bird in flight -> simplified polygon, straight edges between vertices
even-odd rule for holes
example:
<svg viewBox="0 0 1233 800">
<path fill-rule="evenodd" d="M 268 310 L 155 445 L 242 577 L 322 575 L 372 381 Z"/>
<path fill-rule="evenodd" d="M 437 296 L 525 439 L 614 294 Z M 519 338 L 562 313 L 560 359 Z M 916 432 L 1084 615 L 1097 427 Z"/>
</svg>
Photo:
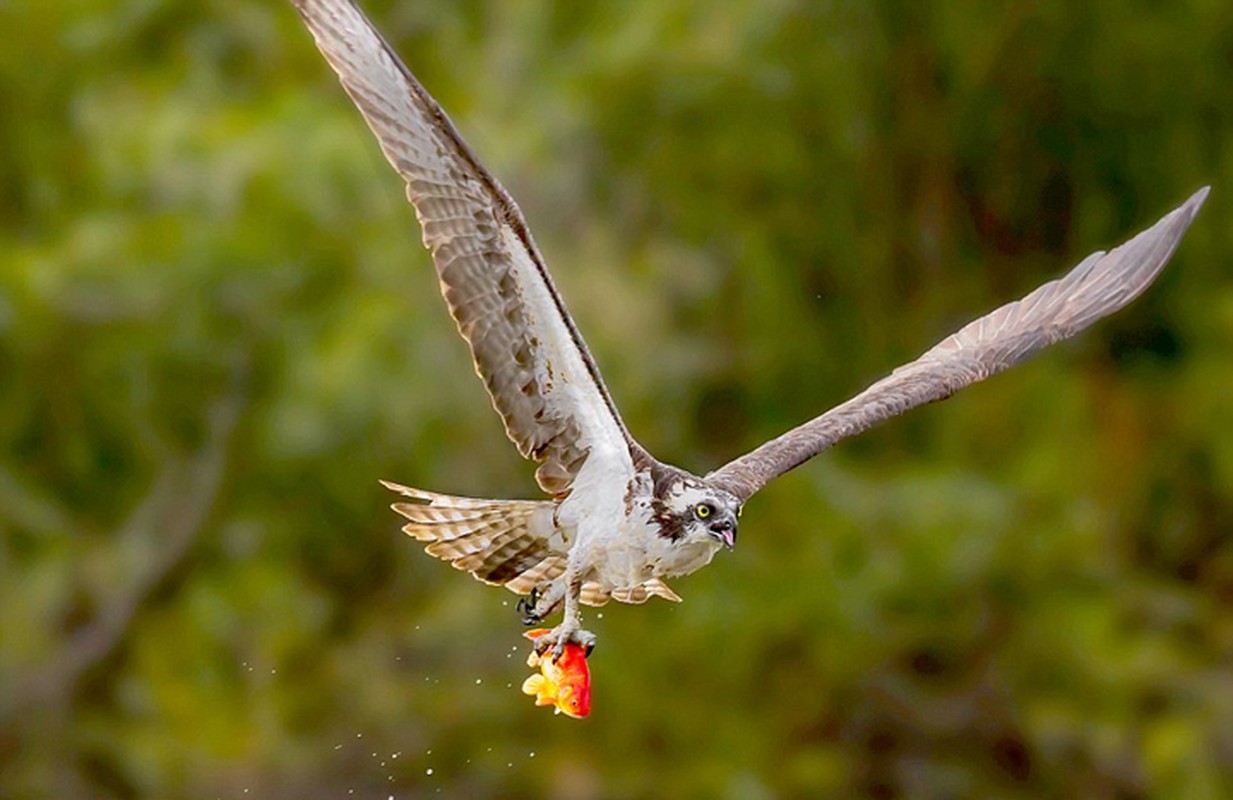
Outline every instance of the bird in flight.
<svg viewBox="0 0 1233 800">
<path fill-rule="evenodd" d="M 478 499 L 446 495 L 384 482 L 403 497 L 392 508 L 408 520 L 403 530 L 426 544 L 426 551 L 485 581 L 527 596 L 518 604 L 525 624 L 534 624 L 562 608 L 563 621 L 537 640 L 537 649 L 559 656 L 569 642 L 591 649 L 596 637 L 581 627 L 580 605 L 600 606 L 611 599 L 640 604 L 652 596 L 680 600 L 664 581 L 706 566 L 720 549 L 734 547 L 742 505 L 765 484 L 835 444 L 916 406 L 935 401 L 1017 364 L 1043 348 L 1075 334 L 1133 300 L 1151 284 L 1166 263 L 1208 194 L 1206 186 L 1142 233 L 1110 251 L 1093 253 L 1062 277 L 974 321 L 853 398 L 701 477 L 657 460 L 630 435 L 514 201 L 468 147 L 450 119 L 351 0 L 292 0 L 323 54 L 376 137 L 385 157 L 403 179 L 437 272 L 441 291 L 508 435 L 523 456 L 539 463 L 534 477 L 549 500 Z"/>
</svg>

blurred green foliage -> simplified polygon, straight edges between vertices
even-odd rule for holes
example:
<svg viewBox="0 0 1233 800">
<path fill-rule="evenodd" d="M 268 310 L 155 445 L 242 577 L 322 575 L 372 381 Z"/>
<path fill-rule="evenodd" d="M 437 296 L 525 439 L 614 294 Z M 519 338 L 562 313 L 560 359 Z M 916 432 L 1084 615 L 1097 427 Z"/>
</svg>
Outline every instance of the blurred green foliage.
<svg viewBox="0 0 1233 800">
<path fill-rule="evenodd" d="M 287 3 L 237 0 L 22 0 L 0 4 L 0 789 L 2 797 L 996 797 L 1227 797 L 1233 794 L 1233 204 L 1233 7 L 1223 0 L 996 4 L 761 0 L 544 4 L 367 1 L 367 10 L 522 205 L 633 432 L 659 457 L 701 473 L 853 393 L 967 321 L 1143 228 L 1205 182 L 1215 190 L 1171 268 L 1133 308 L 1025 367 L 847 443 L 772 485 L 749 504 L 737 553 L 674 585 L 687 602 L 595 611 L 594 715 L 583 723 L 549 716 L 518 692 L 526 650 L 509 595 L 454 573 L 405 541 L 376 478 L 476 496 L 535 496 L 531 472 L 505 440 L 444 309 L 400 185 Z"/>
</svg>

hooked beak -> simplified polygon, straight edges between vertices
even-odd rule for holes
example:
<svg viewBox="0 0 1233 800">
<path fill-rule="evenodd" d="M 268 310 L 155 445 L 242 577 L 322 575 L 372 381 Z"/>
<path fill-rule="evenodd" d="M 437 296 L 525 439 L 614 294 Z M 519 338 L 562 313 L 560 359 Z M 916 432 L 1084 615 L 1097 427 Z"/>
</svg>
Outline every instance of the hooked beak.
<svg viewBox="0 0 1233 800">
<path fill-rule="evenodd" d="M 726 548 L 730 550 L 734 549 L 737 532 L 737 528 L 736 519 L 730 514 L 726 514 L 721 518 L 716 520 L 709 525 L 709 532 L 719 540 Z"/>
</svg>

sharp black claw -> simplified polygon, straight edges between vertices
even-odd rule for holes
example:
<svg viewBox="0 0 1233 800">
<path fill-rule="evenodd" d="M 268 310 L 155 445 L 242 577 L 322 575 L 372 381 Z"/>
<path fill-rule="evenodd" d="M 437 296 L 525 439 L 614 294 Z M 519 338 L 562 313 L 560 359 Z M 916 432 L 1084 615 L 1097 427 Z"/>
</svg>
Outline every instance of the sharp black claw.
<svg viewBox="0 0 1233 800">
<path fill-rule="evenodd" d="M 593 633 L 584 630 L 579 632 L 578 636 L 575 641 L 582 646 L 584 653 L 584 657 L 589 657 L 595 647 L 597 639 Z"/>
<path fill-rule="evenodd" d="M 534 625 L 542 621 L 543 617 L 535 612 L 535 608 L 537 604 L 539 592 L 538 587 L 533 587 L 528 596 L 523 598 L 520 598 L 516 605 L 516 610 L 520 615 L 520 619 L 524 625 L 529 626 Z"/>
</svg>

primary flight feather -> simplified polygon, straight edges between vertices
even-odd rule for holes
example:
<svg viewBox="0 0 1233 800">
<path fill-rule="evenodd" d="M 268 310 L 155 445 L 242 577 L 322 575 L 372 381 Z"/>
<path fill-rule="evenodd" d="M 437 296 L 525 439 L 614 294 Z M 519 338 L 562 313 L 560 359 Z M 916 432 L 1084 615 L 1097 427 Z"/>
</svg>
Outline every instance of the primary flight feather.
<svg viewBox="0 0 1233 800">
<path fill-rule="evenodd" d="M 521 604 L 524 622 L 535 623 L 563 606 L 563 622 L 536 640 L 538 648 L 560 654 L 569 642 L 591 647 L 595 637 L 580 627 L 579 604 L 600 605 L 611 599 L 638 604 L 654 595 L 679 600 L 663 579 L 688 574 L 707 564 L 719 549 L 735 545 L 738 512 L 745 501 L 768 482 L 843 439 L 922 404 L 935 401 L 1016 364 L 1126 305 L 1151 284 L 1172 254 L 1208 194 L 1204 187 L 1154 225 L 1112 251 L 1092 254 L 1064 276 L 970 324 L 855 397 L 701 478 L 657 460 L 631 437 L 513 199 L 477 160 L 447 116 L 351 0 L 292 0 L 317 44 L 376 137 L 387 159 L 404 180 L 433 260 L 444 298 L 508 434 L 523 456 L 539 462 L 535 479 L 551 499 L 536 501 L 462 498 L 384 483 L 405 498 L 392 507 L 408 520 L 403 530 L 427 544 L 426 550 L 483 580 L 529 596 Z"/>
</svg>

